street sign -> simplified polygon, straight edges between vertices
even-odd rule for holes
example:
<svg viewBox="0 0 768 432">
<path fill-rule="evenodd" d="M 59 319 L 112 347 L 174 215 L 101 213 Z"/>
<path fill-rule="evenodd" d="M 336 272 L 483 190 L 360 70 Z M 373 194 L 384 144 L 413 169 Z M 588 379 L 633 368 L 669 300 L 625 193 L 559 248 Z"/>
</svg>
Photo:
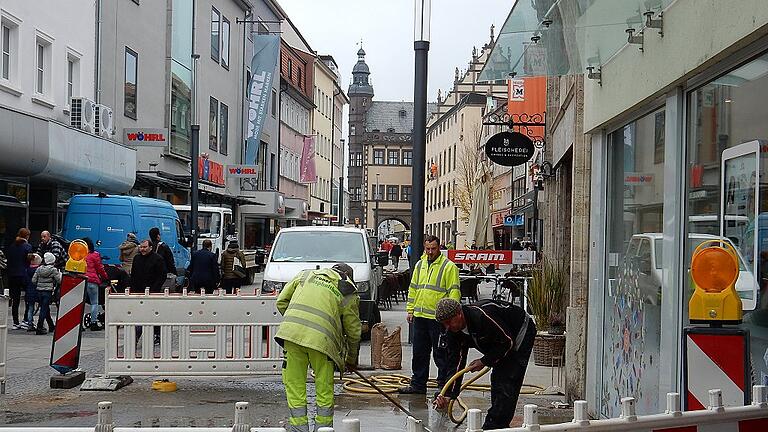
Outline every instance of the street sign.
<svg viewBox="0 0 768 432">
<path fill-rule="evenodd" d="M 518 132 L 501 132 L 490 137 L 485 146 L 485 153 L 491 161 L 497 164 L 510 167 L 524 164 L 530 160 L 533 155 L 534 149 L 533 141 L 527 136 Z"/>
</svg>

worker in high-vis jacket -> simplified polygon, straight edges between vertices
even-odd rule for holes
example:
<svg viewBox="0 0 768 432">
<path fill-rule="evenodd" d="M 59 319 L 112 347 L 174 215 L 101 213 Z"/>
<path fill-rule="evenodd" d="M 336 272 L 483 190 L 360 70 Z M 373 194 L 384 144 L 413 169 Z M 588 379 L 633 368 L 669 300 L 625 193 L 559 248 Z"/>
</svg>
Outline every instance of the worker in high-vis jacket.
<svg viewBox="0 0 768 432">
<path fill-rule="evenodd" d="M 285 356 L 282 373 L 290 415 L 288 432 L 309 432 L 306 383 L 308 366 L 312 367 L 315 377 L 317 414 L 315 418 L 315 431 L 321 427 L 333 427 L 334 387 L 333 376 L 335 366 L 342 370 L 356 367 L 361 331 L 361 323 L 359 317 L 359 298 L 354 282 L 353 270 L 348 264 L 340 263 L 329 269 L 308 270 L 302 272 L 285 286 L 278 297 L 276 306 L 284 318 L 274 338 L 284 348 Z"/>
<path fill-rule="evenodd" d="M 414 267 L 407 300 L 407 321 L 412 324 L 412 344 L 413 348 L 412 367 L 413 373 L 410 385 L 399 389 L 400 394 L 426 394 L 430 365 L 430 354 L 432 353 L 438 369 L 437 383 L 440 389 L 448 379 L 448 369 L 445 349 L 441 348 L 439 342 L 442 326 L 435 319 L 436 306 L 439 300 L 446 298 L 461 299 L 458 267 L 440 252 L 440 239 L 431 235 L 425 235 L 424 254 Z"/>
</svg>

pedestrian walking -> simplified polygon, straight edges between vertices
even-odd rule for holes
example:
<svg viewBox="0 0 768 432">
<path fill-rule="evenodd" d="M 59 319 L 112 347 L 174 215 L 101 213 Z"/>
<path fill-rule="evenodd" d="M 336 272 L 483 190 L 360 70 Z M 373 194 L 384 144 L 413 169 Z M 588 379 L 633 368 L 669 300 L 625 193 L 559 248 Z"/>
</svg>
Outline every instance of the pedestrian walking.
<svg viewBox="0 0 768 432">
<path fill-rule="evenodd" d="M 426 394 L 427 382 L 429 376 L 430 356 L 433 356 L 438 369 L 437 385 L 440 389 L 448 379 L 448 371 L 444 349 L 439 348 L 439 338 L 443 328 L 435 319 L 436 306 L 439 300 L 449 297 L 459 301 L 461 297 L 458 267 L 439 250 L 440 241 L 436 236 L 426 235 L 424 243 L 424 254 L 414 267 L 408 294 L 407 310 L 407 322 L 412 323 L 413 339 L 412 376 L 410 385 L 399 389 L 400 394 Z"/>
<path fill-rule="evenodd" d="M 212 241 L 207 239 L 202 242 L 203 248 L 194 252 L 191 257 L 190 263 L 187 270 L 190 280 L 190 290 L 202 292 L 209 294 L 215 290 L 220 278 L 219 266 L 216 255 L 212 251 Z"/>
<path fill-rule="evenodd" d="M 239 249 L 239 245 L 237 241 L 231 241 L 228 245 L 226 250 L 222 253 L 221 262 L 221 273 L 222 277 L 221 284 L 227 294 L 232 294 L 234 290 L 240 288 L 246 275 L 244 270 L 245 258 L 243 252 Z"/>
<path fill-rule="evenodd" d="M 153 251 L 151 240 L 143 240 L 139 245 L 139 254 L 133 258 L 131 275 L 130 276 L 130 287 L 135 291 L 144 292 L 145 288 L 149 288 L 151 293 L 163 293 L 163 284 L 166 279 L 165 264 L 162 257 Z"/>
<path fill-rule="evenodd" d="M 36 288 L 38 302 L 40 306 L 40 310 L 35 334 L 44 335 L 54 330 L 55 326 L 50 314 L 50 305 L 53 294 L 57 286 L 61 284 L 62 272 L 55 266 L 56 258 L 52 252 L 45 252 L 43 259 L 43 265 L 37 268 L 32 278 L 32 281 Z M 44 323 L 47 323 L 48 329 L 45 328 Z"/>
<path fill-rule="evenodd" d="M 284 318 L 274 338 L 284 349 L 286 354 L 282 373 L 290 415 L 289 420 L 291 431 L 309 431 L 309 419 L 307 413 L 307 396 L 306 383 L 308 366 L 312 367 L 315 377 L 317 413 L 315 420 L 315 430 L 324 427 L 333 427 L 334 393 L 333 375 L 335 366 L 340 370 L 356 368 L 361 330 L 359 315 L 359 299 L 354 282 L 353 270 L 348 264 L 340 263 L 329 269 L 305 270 L 286 285 L 278 297 L 276 306 Z"/>
<path fill-rule="evenodd" d="M 29 228 L 21 228 L 18 232 L 15 241 L 7 247 L 5 255 L 7 260 L 7 273 L 9 281 L 9 286 L 13 324 L 12 329 L 20 329 L 24 328 L 21 324 L 19 318 L 19 309 L 21 293 L 26 291 L 27 285 L 27 271 L 29 262 L 27 257 L 32 251 L 32 247 L 28 241 L 30 234 Z"/>
<path fill-rule="evenodd" d="M 125 241 L 120 244 L 119 247 L 120 254 L 119 258 L 123 270 L 129 275 L 130 275 L 134 257 L 138 254 L 138 243 L 135 233 L 129 232 Z"/>
<path fill-rule="evenodd" d="M 37 269 L 42 263 L 42 257 L 36 253 L 27 254 L 27 273 L 25 291 L 25 305 L 24 320 L 22 323 L 23 328 L 29 331 L 35 331 L 34 318 L 36 310 L 37 296 L 37 292 L 36 287 L 32 280 L 34 274 Z"/>
<path fill-rule="evenodd" d="M 66 262 L 66 252 L 60 242 L 52 237 L 50 231 L 41 231 L 41 239 L 38 248 L 38 252 L 42 257 L 46 253 L 52 253 L 55 258 L 54 266 L 59 269 L 63 268 Z"/>
<path fill-rule="evenodd" d="M 536 334 L 536 327 L 533 321 L 521 307 L 499 300 L 485 300 L 472 304 L 463 306 L 457 301 L 449 298 L 438 301 L 435 319 L 441 323 L 449 333 L 447 348 L 450 373 L 454 374 L 465 367 L 469 348 L 475 348 L 483 354 L 482 358 L 472 361 L 469 365 L 471 372 L 477 372 L 487 366 L 492 368 L 491 377 L 491 406 L 481 429 L 488 430 L 508 428 L 514 414 Z M 445 397 L 439 395 L 433 403 L 439 408 L 445 408 L 451 399 L 457 398 L 463 378 L 458 378 L 449 388 Z"/>
<path fill-rule="evenodd" d="M 90 317 L 91 321 L 90 329 L 93 331 L 99 331 L 103 329 L 98 320 L 99 308 L 99 293 L 105 283 L 110 280 L 105 270 L 100 253 L 95 250 L 94 243 L 88 236 L 82 240 L 87 244 L 89 253 L 86 257 L 86 289 L 90 305 Z"/>
<path fill-rule="evenodd" d="M 177 275 L 177 271 L 173 254 L 169 246 L 161 240 L 160 228 L 154 227 L 149 230 L 149 235 L 152 245 L 153 251 L 163 258 L 166 276 L 166 280 L 164 282 L 164 287 L 167 287 L 171 289 L 175 288 L 175 279 Z"/>
<path fill-rule="evenodd" d="M 403 252 L 402 248 L 399 243 L 395 243 L 390 251 L 390 255 L 394 271 L 397 271 L 401 257 Z"/>
</svg>

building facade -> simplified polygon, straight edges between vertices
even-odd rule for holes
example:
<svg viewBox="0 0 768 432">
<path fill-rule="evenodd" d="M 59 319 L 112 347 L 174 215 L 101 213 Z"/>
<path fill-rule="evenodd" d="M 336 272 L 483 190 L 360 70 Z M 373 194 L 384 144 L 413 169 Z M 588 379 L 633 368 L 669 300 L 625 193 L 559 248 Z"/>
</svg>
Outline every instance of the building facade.
<svg viewBox="0 0 768 432">
<path fill-rule="evenodd" d="M 136 173 L 136 152 L 117 141 L 112 120 L 120 111 L 103 101 L 101 105 L 94 104 L 98 95 L 96 73 L 115 74 L 114 70 L 104 71 L 97 67 L 98 6 L 95 2 L 79 1 L 64 6 L 53 0 L 33 3 L 15 2 L 4 5 L 0 12 L 0 146 L 4 156 L 0 164 L 0 194 L 3 198 L 0 207 L 0 241 L 4 246 L 14 239 L 17 229 L 26 226 L 32 230 L 34 243 L 42 230 L 57 231 L 62 226 L 68 200 L 73 194 L 87 192 L 125 193 L 133 186 Z M 96 121 L 97 112 L 101 121 Z"/>
</svg>

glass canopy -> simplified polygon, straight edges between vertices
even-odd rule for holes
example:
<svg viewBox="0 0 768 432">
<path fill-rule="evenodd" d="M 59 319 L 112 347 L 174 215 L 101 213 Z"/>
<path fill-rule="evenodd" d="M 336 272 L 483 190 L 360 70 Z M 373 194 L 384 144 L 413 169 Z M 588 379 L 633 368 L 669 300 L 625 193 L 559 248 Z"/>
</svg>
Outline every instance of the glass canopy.
<svg viewBox="0 0 768 432">
<path fill-rule="evenodd" d="M 499 33 L 496 43 L 480 75 L 480 81 L 505 80 L 514 77 L 538 76 L 547 75 L 552 76 L 585 73 L 590 66 L 597 68 L 604 64 L 623 47 L 628 44 L 628 29 L 632 29 L 634 37 L 646 32 L 646 37 L 660 37 L 660 28 L 647 28 L 650 19 L 658 21 L 660 13 L 675 0 L 517 0 Z"/>
</svg>

